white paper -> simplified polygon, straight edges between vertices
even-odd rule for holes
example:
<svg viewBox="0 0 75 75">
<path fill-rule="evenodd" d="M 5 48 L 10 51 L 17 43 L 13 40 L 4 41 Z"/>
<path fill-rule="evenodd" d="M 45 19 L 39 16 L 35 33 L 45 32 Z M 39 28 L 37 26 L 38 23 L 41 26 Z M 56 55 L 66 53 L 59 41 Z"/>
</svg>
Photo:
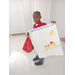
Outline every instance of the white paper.
<svg viewBox="0 0 75 75">
<path fill-rule="evenodd" d="M 35 29 L 33 29 L 29 31 L 31 40 L 34 47 L 36 51 L 40 58 L 44 58 L 52 55 L 63 55 L 63 51 L 61 45 L 58 33 L 56 26 L 56 25 L 51 23 L 51 24 L 46 25 Z"/>
</svg>

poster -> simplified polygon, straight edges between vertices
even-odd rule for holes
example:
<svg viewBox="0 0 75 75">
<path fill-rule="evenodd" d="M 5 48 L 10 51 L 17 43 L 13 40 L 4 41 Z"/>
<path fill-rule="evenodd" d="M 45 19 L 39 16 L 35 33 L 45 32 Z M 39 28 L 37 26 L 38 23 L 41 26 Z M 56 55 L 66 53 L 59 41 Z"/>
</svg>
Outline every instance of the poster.
<svg viewBox="0 0 75 75">
<path fill-rule="evenodd" d="M 57 25 L 52 23 L 35 29 L 33 29 L 29 31 L 31 40 L 35 50 L 36 50 L 37 53 L 40 58 L 44 58 L 50 56 L 63 55 L 63 51 L 62 48 L 59 37 L 58 32 L 56 26 Z"/>
</svg>

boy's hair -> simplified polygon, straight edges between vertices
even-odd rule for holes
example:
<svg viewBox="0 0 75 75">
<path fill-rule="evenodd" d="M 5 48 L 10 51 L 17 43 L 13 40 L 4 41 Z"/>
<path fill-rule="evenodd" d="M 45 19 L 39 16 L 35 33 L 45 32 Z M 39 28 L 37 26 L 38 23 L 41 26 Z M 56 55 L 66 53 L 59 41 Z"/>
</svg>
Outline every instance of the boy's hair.
<svg viewBox="0 0 75 75">
<path fill-rule="evenodd" d="M 38 13 L 39 15 L 40 17 L 41 15 L 42 14 L 38 11 L 36 11 L 32 14 Z"/>
</svg>

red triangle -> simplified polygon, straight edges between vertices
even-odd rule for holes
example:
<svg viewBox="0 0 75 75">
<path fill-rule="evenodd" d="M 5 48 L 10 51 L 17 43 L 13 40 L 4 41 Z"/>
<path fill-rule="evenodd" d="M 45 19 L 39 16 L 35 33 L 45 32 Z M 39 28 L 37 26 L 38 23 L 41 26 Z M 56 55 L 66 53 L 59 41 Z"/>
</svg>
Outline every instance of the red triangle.
<svg viewBox="0 0 75 75">
<path fill-rule="evenodd" d="M 51 41 L 50 44 L 51 44 L 55 43 Z"/>
<path fill-rule="evenodd" d="M 48 44 L 47 46 L 49 46 Z"/>
<path fill-rule="evenodd" d="M 46 45 L 45 46 L 46 48 Z"/>
</svg>

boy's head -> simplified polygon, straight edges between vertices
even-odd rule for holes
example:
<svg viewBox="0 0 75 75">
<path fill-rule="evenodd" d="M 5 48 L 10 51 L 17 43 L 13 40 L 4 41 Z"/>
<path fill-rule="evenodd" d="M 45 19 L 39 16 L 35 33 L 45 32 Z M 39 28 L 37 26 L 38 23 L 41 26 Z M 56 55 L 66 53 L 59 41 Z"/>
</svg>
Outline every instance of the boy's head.
<svg viewBox="0 0 75 75">
<path fill-rule="evenodd" d="M 35 11 L 33 14 L 33 19 L 36 24 L 38 24 L 40 21 L 41 17 L 41 13 L 39 11 Z"/>
</svg>

